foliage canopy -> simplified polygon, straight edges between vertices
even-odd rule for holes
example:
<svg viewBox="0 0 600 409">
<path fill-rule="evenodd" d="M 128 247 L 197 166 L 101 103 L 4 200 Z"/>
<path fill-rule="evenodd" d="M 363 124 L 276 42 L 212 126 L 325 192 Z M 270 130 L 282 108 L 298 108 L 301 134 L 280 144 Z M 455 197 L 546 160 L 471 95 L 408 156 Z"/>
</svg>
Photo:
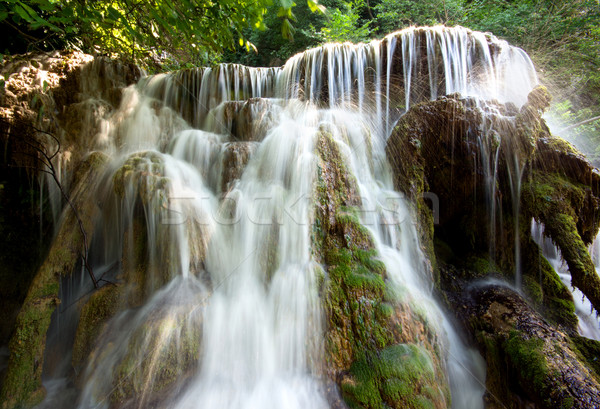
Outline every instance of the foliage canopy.
<svg viewBox="0 0 600 409">
<path fill-rule="evenodd" d="M 13 34 L 5 52 L 22 52 L 33 48 L 44 49 L 74 46 L 88 52 L 96 52 L 116 54 L 122 57 L 130 56 L 134 59 L 151 55 L 160 58 L 168 56 L 180 63 L 208 63 L 227 49 L 233 49 L 239 44 L 249 50 L 252 46 L 245 34 L 246 29 L 261 30 L 265 28 L 264 17 L 268 7 L 274 5 L 273 0 L 152 0 L 148 1 L 124 0 L 101 0 L 97 1 L 77 0 L 10 0 L 0 3 L 0 23 L 5 34 Z M 278 16 L 284 37 L 290 37 L 294 29 L 291 22 L 295 19 L 292 9 L 295 5 L 292 0 L 277 0 Z M 308 7 L 314 12 L 323 11 L 317 0 L 307 0 Z"/>
</svg>

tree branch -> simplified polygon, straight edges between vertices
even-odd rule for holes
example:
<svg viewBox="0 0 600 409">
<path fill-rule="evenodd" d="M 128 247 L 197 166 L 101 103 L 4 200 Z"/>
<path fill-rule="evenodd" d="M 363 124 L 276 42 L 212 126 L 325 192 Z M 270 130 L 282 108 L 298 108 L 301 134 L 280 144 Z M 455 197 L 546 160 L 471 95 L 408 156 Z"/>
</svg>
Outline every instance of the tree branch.
<svg viewBox="0 0 600 409">
<path fill-rule="evenodd" d="M 573 129 L 585 124 L 598 120 L 600 120 L 600 116 L 596 116 L 596 117 L 591 118 L 568 126 L 556 132 L 559 133 L 572 129 Z"/>
</svg>

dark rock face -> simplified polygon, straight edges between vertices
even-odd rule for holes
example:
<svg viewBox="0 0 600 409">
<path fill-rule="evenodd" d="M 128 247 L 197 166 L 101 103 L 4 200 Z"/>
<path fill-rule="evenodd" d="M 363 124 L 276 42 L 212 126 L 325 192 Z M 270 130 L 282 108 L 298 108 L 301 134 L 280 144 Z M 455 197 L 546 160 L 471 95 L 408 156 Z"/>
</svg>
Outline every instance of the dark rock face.
<svg viewBox="0 0 600 409">
<path fill-rule="evenodd" d="M 488 365 L 487 402 L 488 407 L 568 407 L 589 408 L 598 406 L 598 374 L 577 346 L 577 326 L 572 297 L 531 237 L 530 220 L 534 219 L 544 225 L 546 233 L 558 247 L 569 268 L 573 284 L 589 298 L 596 310 L 600 310 L 600 281 L 586 247 L 598 232 L 600 203 L 599 172 L 566 141 L 551 134 L 540 116 L 551 100 L 546 90 L 539 86 L 530 95 L 526 104 L 519 111 L 513 106 L 449 96 L 415 106 L 399 122 L 388 142 L 387 153 L 393 168 L 396 187 L 419 203 L 425 192 L 431 192 L 439 200 L 433 236 L 433 249 L 441 293 L 483 353 Z M 516 270 L 521 271 L 523 295 L 501 286 L 485 284 L 485 279 L 514 280 Z M 419 213 L 421 226 L 430 224 L 431 210 L 421 205 Z M 595 346 L 584 341 L 578 344 L 582 350 L 595 357 Z"/>
</svg>

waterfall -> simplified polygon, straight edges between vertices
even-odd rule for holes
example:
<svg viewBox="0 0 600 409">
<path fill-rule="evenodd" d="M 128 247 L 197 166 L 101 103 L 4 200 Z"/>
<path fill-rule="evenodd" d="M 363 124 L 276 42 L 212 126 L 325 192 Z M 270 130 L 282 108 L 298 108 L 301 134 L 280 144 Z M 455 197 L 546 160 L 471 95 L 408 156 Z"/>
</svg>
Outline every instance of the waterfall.
<svg viewBox="0 0 600 409">
<path fill-rule="evenodd" d="M 368 229 L 387 272 L 387 283 L 400 295 L 398 300 L 419 309 L 439 338 L 443 348 L 455 408 L 483 408 L 485 368 L 480 355 L 467 348 L 432 293 L 433 283 L 422 253 L 410 205 L 401 193 L 395 192 L 384 146 L 398 118 L 417 103 L 452 93 L 522 105 L 538 80 L 527 54 L 488 34 L 441 26 L 430 28 L 410 28 L 366 44 L 327 44 L 292 57 L 282 68 L 251 68 L 234 64 L 149 76 L 125 90 L 120 108 L 112 113 L 92 149 L 106 152 L 112 157 L 101 178 L 97 193 L 102 211 L 90 253 L 98 270 L 110 271 L 105 279 L 130 283 L 113 290 L 104 286 L 98 294 L 117 292 L 110 306 L 116 313 L 99 336 L 85 370 L 77 376 L 82 388 L 77 401 L 78 408 L 138 407 L 206 408 L 329 408 L 324 382 L 323 308 L 320 291 L 323 272 L 312 251 L 311 226 L 314 221 L 314 187 L 317 168 L 315 145 L 320 132 L 330 132 L 349 174 L 356 180 L 361 200 L 359 222 Z M 495 154 L 492 150 L 488 181 L 491 207 L 494 202 Z M 57 403 L 46 401 L 41 407 L 51 407 Z"/>
</svg>

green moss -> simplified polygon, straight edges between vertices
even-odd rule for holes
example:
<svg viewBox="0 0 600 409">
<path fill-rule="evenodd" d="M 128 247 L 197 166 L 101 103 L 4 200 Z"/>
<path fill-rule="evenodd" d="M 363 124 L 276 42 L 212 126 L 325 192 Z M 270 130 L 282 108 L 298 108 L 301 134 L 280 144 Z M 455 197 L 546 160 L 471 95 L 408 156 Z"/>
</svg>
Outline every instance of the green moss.
<svg viewBox="0 0 600 409">
<path fill-rule="evenodd" d="M 427 350 L 417 344 L 397 344 L 386 348 L 378 352 L 371 353 L 354 363 L 350 369 L 350 377 L 342 385 L 342 391 L 344 398 L 353 407 L 369 409 L 390 408 L 434 408 L 444 404 L 446 398 L 439 390 L 436 379 L 432 357 Z"/>
<path fill-rule="evenodd" d="M 556 272 L 546 258 L 542 255 L 541 250 L 537 244 L 529 237 L 522 235 L 522 252 L 528 255 L 523 261 L 523 288 L 529 297 L 534 303 L 537 309 L 541 311 L 549 320 L 566 328 L 573 332 L 577 331 L 578 320 L 575 314 L 575 307 L 570 290 L 565 286 Z"/>
<path fill-rule="evenodd" d="M 577 209 L 582 208 L 585 200 L 587 187 L 574 182 L 559 173 L 549 173 L 538 171 L 532 171 L 523 187 L 523 198 L 528 210 L 532 215 L 543 219 L 547 219 L 556 214 L 564 214 L 574 216 L 577 214 Z"/>
<path fill-rule="evenodd" d="M 530 276 L 526 275 L 527 276 L 523 276 L 523 289 L 530 298 L 532 302 L 536 305 L 541 305 L 543 301 L 543 291 L 542 287 L 539 282 Z"/>
<path fill-rule="evenodd" d="M 383 302 L 378 305 L 376 313 L 378 314 L 378 318 L 383 319 L 387 319 L 391 317 L 393 315 L 394 311 L 394 307 L 390 304 L 386 302 Z"/>
<path fill-rule="evenodd" d="M 475 273 L 475 277 L 484 277 L 492 273 L 501 271 L 499 267 L 492 261 L 488 258 L 480 257 L 473 255 L 467 259 L 466 263 L 466 267 L 470 272 Z"/>
<path fill-rule="evenodd" d="M 543 348 L 544 343 L 542 339 L 534 338 L 525 339 L 517 331 L 512 331 L 504 346 L 504 349 L 513 365 L 516 368 L 520 371 L 520 377 L 530 383 L 536 388 L 541 391 L 544 386 L 545 380 L 548 375 L 548 371 Z"/>
<path fill-rule="evenodd" d="M 351 408 L 400 408 L 394 401 L 394 396 L 407 396 L 404 401 L 415 407 L 427 407 L 426 402 L 432 391 L 438 391 L 437 385 L 445 383 L 445 376 L 441 371 L 434 385 L 423 385 L 424 400 L 409 394 L 416 378 L 431 380 L 428 376 L 420 376 L 423 369 L 419 349 L 389 349 L 391 345 L 427 337 L 427 322 L 423 323 L 408 305 L 402 306 L 398 304 L 402 290 L 386 284 L 386 267 L 379 258 L 369 229 L 361 224 L 359 216 L 360 200 L 355 180 L 346 167 L 336 144 L 327 132 L 320 132 L 317 144 L 319 163 L 315 189 L 316 204 L 315 219 L 312 229 L 313 253 L 324 267 L 326 276 L 323 289 L 327 321 L 326 346 L 327 366 L 342 389 L 344 399 Z M 399 356 L 403 353 L 407 356 L 401 359 L 405 369 L 397 371 L 385 362 L 392 360 L 394 353 Z M 434 371 L 430 357 L 428 370 Z M 349 369 L 353 374 L 349 377 L 344 377 Z M 415 347 L 428 353 L 424 346 Z M 417 374 L 412 377 L 406 377 L 409 373 Z M 373 364 L 377 373 L 373 375 Z M 419 324 L 413 325 L 413 319 Z"/>
<path fill-rule="evenodd" d="M 106 285 L 91 295 L 89 299 L 82 308 L 74 342 L 72 357 L 72 363 L 74 368 L 81 368 L 92 349 L 107 321 L 117 312 L 119 305 L 119 300 L 121 293 L 121 288 L 114 285 Z"/>
<path fill-rule="evenodd" d="M 542 85 L 537 85 L 528 95 L 527 100 L 527 104 L 540 111 L 544 112 L 550 105 L 552 98 L 546 87 Z"/>
<path fill-rule="evenodd" d="M 574 145 L 563 139 L 554 135 L 552 138 L 548 138 L 548 144 L 550 148 L 564 154 L 571 155 L 580 155 L 581 153 L 576 149 Z"/>
<path fill-rule="evenodd" d="M 19 405 L 34 406 L 44 398 L 45 393 L 41 385 L 41 375 L 43 363 L 43 353 L 46 336 L 46 331 L 50 324 L 52 314 L 59 302 L 57 297 L 48 297 L 41 299 L 36 299 L 35 303 L 26 303 L 20 313 L 17 322 L 17 326 L 9 345 L 11 353 L 6 376 L 4 380 L 2 394 L 3 408 L 19 407 Z"/>
<path fill-rule="evenodd" d="M 563 409 L 570 409 L 574 407 L 574 403 L 575 403 L 574 399 L 571 397 L 566 397 L 561 403 L 560 408 Z"/>
<path fill-rule="evenodd" d="M 332 327 L 342 326 L 346 328 L 341 328 L 350 344 L 349 358 L 354 357 L 364 350 L 373 350 L 388 344 L 392 339 L 392 335 L 387 326 L 387 316 L 380 311 L 389 309 L 389 304 L 383 305 L 383 299 L 386 286 L 383 275 L 382 264 L 373 258 L 376 254 L 373 250 L 369 251 L 351 250 L 347 248 L 329 248 L 325 258 L 329 274 L 326 284 L 326 304 L 330 313 L 336 322 Z"/>
<path fill-rule="evenodd" d="M 564 214 L 553 215 L 555 216 L 550 220 L 546 220 L 546 228 L 552 238 L 558 245 L 564 258 L 567 262 L 572 279 L 572 284 L 581 290 L 590 300 L 597 311 L 600 310 L 600 279 L 596 273 L 594 265 L 588 252 L 587 248 L 578 233 L 575 222 L 571 216 Z"/>
<path fill-rule="evenodd" d="M 580 336 L 574 336 L 570 338 L 572 343 L 571 348 L 577 353 L 580 360 L 587 363 L 587 366 L 591 371 L 598 382 L 600 382 L 600 342 L 595 340 Z"/>
</svg>

